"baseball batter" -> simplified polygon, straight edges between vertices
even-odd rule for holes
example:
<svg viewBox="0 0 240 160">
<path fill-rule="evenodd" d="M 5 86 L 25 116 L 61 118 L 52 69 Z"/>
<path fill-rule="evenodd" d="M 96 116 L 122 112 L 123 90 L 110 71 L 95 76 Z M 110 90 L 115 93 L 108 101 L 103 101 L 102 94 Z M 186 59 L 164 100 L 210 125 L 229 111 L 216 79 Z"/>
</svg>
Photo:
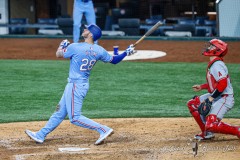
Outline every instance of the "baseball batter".
<svg viewBox="0 0 240 160">
<path fill-rule="evenodd" d="M 102 143 L 104 139 L 113 133 L 113 129 L 107 126 L 98 123 L 82 115 L 81 113 L 83 101 L 88 91 L 89 87 L 89 79 L 90 73 L 97 61 L 109 62 L 113 64 L 117 64 L 126 56 L 128 56 L 134 53 L 134 48 L 132 44 L 121 54 L 114 56 L 110 55 L 104 48 L 93 43 L 100 38 L 102 34 L 101 29 L 97 25 L 91 24 L 83 31 L 82 35 L 85 41 L 81 43 L 74 43 L 70 44 L 68 40 L 63 40 L 60 44 L 58 50 L 57 48 L 56 57 L 70 58 L 70 65 L 68 81 L 61 99 L 58 104 L 56 112 L 51 116 L 49 120 L 44 127 L 37 132 L 33 132 L 29 130 L 24 131 L 28 136 L 34 140 L 39 143 L 43 143 L 47 135 L 55 129 L 64 119 L 68 115 L 70 122 L 75 125 L 85 128 L 97 131 L 100 135 L 99 139 L 94 143 L 97 145 Z"/>
<path fill-rule="evenodd" d="M 234 106 L 234 97 L 233 90 L 228 71 L 227 67 L 223 61 L 223 57 L 227 54 L 228 50 L 228 44 L 218 39 L 212 39 L 207 47 L 203 53 L 204 56 L 209 56 L 210 62 L 208 63 L 206 77 L 207 83 L 200 85 L 194 85 L 193 88 L 194 91 L 199 91 L 205 89 L 209 92 L 200 96 L 194 96 L 193 99 L 189 100 L 187 104 L 190 112 L 196 121 L 199 126 L 201 130 L 200 134 L 195 135 L 195 139 L 201 140 L 214 138 L 214 133 L 218 133 L 234 135 L 240 138 L 240 127 L 232 126 L 221 121 L 226 113 Z"/>
<path fill-rule="evenodd" d="M 96 24 L 96 17 L 92 0 L 74 0 L 73 11 L 73 23 L 74 21 L 73 28 L 73 42 L 76 43 L 79 41 L 80 35 L 80 31 L 81 23 L 83 15 L 85 15 L 85 17 L 88 25 L 89 24 Z"/>
</svg>

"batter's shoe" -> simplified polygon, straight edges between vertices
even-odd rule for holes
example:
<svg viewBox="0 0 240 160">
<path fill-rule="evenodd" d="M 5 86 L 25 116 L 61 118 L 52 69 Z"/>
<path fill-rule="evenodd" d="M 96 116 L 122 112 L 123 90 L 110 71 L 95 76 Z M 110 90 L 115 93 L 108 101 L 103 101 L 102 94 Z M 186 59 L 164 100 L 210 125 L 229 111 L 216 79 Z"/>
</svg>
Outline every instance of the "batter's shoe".
<svg viewBox="0 0 240 160">
<path fill-rule="evenodd" d="M 213 139 L 215 137 L 213 133 L 211 132 L 206 132 L 206 133 L 205 135 L 202 131 L 202 133 L 196 135 L 193 137 L 197 140 L 206 140 Z"/>
<path fill-rule="evenodd" d="M 108 131 L 100 135 L 99 139 L 95 142 L 95 145 L 99 145 L 102 144 L 105 139 L 109 136 L 110 136 L 114 133 L 113 129 L 109 129 Z"/>
<path fill-rule="evenodd" d="M 32 139 L 38 143 L 43 143 L 44 140 L 41 140 L 41 139 L 37 137 L 36 132 L 33 132 L 29 130 L 25 130 L 25 133 Z"/>
</svg>

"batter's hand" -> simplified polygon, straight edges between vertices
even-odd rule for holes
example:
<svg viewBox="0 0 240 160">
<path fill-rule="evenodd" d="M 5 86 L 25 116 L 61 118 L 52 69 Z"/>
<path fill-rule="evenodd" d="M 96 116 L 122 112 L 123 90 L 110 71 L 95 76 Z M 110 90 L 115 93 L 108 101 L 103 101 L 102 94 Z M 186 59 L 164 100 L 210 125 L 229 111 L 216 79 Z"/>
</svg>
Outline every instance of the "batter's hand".
<svg viewBox="0 0 240 160">
<path fill-rule="evenodd" d="M 195 92 L 202 90 L 200 85 L 193 85 L 192 87 L 194 91 L 197 91 Z"/>
<path fill-rule="evenodd" d="M 67 46 L 71 43 L 66 39 L 64 40 L 60 43 L 58 48 L 56 52 L 56 57 L 61 58 L 59 57 L 63 57 L 64 51 L 65 53 Z"/>
<path fill-rule="evenodd" d="M 132 44 L 124 51 L 128 54 L 126 55 L 129 56 L 135 53 L 136 53 L 134 49 L 136 48 L 132 46 L 134 45 Z"/>
<path fill-rule="evenodd" d="M 59 46 L 60 49 L 64 49 L 68 47 L 67 46 L 71 43 L 66 39 L 62 41 Z"/>
</svg>

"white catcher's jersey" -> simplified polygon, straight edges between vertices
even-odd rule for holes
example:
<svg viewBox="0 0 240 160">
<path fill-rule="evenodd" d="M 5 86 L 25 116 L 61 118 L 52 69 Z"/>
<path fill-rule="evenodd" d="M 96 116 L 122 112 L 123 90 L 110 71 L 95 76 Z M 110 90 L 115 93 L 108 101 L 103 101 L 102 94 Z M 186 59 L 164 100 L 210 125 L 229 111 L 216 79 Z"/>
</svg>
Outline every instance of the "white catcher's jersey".
<svg viewBox="0 0 240 160">
<path fill-rule="evenodd" d="M 212 93 L 215 89 L 218 81 L 220 81 L 222 79 L 227 78 L 227 86 L 223 92 L 222 94 L 233 94 L 233 90 L 229 75 L 228 74 L 228 70 L 224 62 L 222 61 L 215 61 L 207 72 L 207 80 L 209 85 L 210 93 Z"/>
</svg>

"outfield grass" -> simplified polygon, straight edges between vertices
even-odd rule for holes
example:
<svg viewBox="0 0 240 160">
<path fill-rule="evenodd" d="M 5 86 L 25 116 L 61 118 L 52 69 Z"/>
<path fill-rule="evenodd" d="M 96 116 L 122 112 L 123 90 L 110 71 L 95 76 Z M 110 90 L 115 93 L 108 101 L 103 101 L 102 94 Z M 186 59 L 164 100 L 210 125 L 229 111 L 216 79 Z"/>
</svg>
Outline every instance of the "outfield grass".
<svg viewBox="0 0 240 160">
<path fill-rule="evenodd" d="M 107 64 L 99 62 L 94 68 L 90 77 L 90 89 L 83 105 L 83 114 L 90 118 L 136 117 L 180 117 L 191 116 L 186 106 L 186 102 L 196 94 L 191 88 L 192 85 L 205 82 L 205 71 L 207 63 L 153 63 L 131 62 L 123 62 L 117 65 Z M 61 61 L 25 60 L 0 60 L 1 67 L 0 70 L 0 78 L 1 82 L 0 89 L 1 93 L 0 98 L 0 123 L 7 122 L 22 121 L 47 120 L 55 110 L 55 107 L 62 95 L 67 81 L 69 61 L 65 60 Z M 240 100 L 239 101 L 240 89 L 239 64 L 227 64 L 229 70 L 235 93 L 235 107 L 225 117 L 239 118 Z M 202 91 L 197 93 L 199 95 L 205 93 Z"/>
</svg>

